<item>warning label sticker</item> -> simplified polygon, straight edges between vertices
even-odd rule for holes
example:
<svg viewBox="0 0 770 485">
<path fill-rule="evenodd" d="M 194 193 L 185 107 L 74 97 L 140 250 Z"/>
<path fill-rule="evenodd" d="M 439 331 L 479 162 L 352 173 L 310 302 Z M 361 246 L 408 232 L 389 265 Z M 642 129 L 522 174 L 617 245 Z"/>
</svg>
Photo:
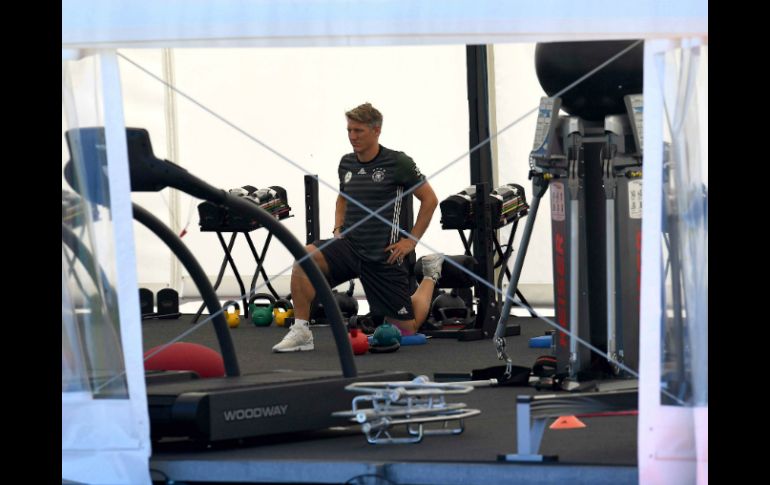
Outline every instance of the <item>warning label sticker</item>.
<svg viewBox="0 0 770 485">
<path fill-rule="evenodd" d="M 629 182 L 629 217 L 632 219 L 642 219 L 642 180 L 634 180 Z"/>
<path fill-rule="evenodd" d="M 565 221 L 565 189 L 563 183 L 551 183 L 551 192 L 550 196 L 551 204 L 551 213 L 553 221 Z"/>
</svg>

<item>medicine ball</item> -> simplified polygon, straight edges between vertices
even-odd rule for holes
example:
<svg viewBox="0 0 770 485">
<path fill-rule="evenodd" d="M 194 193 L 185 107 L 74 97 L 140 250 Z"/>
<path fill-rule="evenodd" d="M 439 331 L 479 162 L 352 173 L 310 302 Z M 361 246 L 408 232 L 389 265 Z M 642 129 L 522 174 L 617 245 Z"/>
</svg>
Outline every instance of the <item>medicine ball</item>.
<svg viewBox="0 0 770 485">
<path fill-rule="evenodd" d="M 156 370 L 161 371 L 165 370 L 194 371 L 202 378 L 215 377 L 223 377 L 225 373 L 224 361 L 220 354 L 212 349 L 199 344 L 184 342 L 177 342 L 167 346 L 154 355 L 153 354 L 163 346 L 154 347 L 144 353 L 144 357 L 153 355 L 144 361 L 145 370 Z"/>
<path fill-rule="evenodd" d="M 624 95 L 643 93 L 643 43 L 639 44 L 559 96 L 562 100 L 562 109 L 571 115 L 591 121 L 603 121 L 605 116 L 611 114 L 626 114 Z M 544 91 L 551 97 L 634 43 L 634 39 L 620 41 L 593 41 L 538 43 L 535 49 L 535 64 L 537 76 Z"/>
</svg>

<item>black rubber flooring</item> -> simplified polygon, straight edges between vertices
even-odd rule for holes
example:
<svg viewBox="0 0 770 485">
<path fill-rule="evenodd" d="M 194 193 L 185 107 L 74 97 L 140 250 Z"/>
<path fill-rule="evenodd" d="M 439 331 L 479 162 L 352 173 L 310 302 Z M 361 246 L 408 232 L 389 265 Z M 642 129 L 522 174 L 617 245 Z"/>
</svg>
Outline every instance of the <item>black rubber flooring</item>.
<svg viewBox="0 0 770 485">
<path fill-rule="evenodd" d="M 421 443 L 405 445 L 370 445 L 357 427 L 278 436 L 209 445 L 181 442 L 161 442 L 153 445 L 153 461 L 169 464 L 180 463 L 214 464 L 233 463 L 276 463 L 287 459 L 314 462 L 409 463 L 496 463 L 499 454 L 516 453 L 516 396 L 522 393 L 547 393 L 527 386 L 479 388 L 457 400 L 482 411 L 480 415 L 467 420 L 464 433 L 453 436 L 427 436 Z M 555 430 L 546 429 L 540 449 L 541 454 L 557 456 L 559 464 L 635 467 L 637 462 L 637 416 L 583 418 L 586 427 L 581 429 Z M 398 370 L 427 375 L 433 379 L 435 373 L 468 373 L 472 370 L 499 365 L 492 340 L 464 342 L 448 339 L 430 339 L 426 345 L 401 347 L 397 352 L 386 354 L 367 354 L 354 357 L 358 371 Z M 313 326 L 315 351 L 280 354 L 271 352 L 271 347 L 280 340 L 287 330 L 280 327 L 257 327 L 243 322 L 240 327 L 231 330 L 242 374 L 272 370 L 341 370 L 330 328 L 325 326 Z M 536 358 L 550 349 L 528 348 L 528 338 L 542 335 L 549 327 L 547 323 L 531 318 L 516 318 L 515 322 L 521 324 L 521 335 L 507 338 L 507 349 L 515 364 L 530 367 Z M 184 315 L 178 320 L 147 320 L 142 324 L 145 349 L 165 343 L 191 328 L 192 315 Z M 207 324 L 182 339 L 218 349 L 213 329 Z M 315 483 L 308 477 L 297 482 Z M 316 483 L 334 483 L 318 478 Z"/>
</svg>

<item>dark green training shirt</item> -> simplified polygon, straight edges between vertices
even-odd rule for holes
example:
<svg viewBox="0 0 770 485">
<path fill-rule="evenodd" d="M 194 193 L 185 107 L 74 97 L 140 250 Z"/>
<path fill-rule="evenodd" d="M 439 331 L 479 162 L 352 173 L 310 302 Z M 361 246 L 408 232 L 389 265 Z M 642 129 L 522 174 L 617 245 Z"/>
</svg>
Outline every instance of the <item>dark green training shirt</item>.
<svg viewBox="0 0 770 485">
<path fill-rule="evenodd" d="M 345 235 L 363 257 L 372 261 L 385 261 L 388 255 L 383 249 L 403 237 L 398 230 L 401 211 L 401 199 L 393 204 L 394 199 L 417 184 L 422 183 L 425 179 L 411 158 L 402 152 L 392 150 L 380 145 L 380 151 L 374 159 L 365 163 L 359 162 L 354 152 L 342 156 L 338 170 L 340 182 L 340 191 L 374 211 L 388 203 L 388 206 L 378 214 L 391 223 L 387 224 L 374 215 Z M 344 224 L 346 230 L 370 214 L 351 200 L 347 200 Z"/>
</svg>

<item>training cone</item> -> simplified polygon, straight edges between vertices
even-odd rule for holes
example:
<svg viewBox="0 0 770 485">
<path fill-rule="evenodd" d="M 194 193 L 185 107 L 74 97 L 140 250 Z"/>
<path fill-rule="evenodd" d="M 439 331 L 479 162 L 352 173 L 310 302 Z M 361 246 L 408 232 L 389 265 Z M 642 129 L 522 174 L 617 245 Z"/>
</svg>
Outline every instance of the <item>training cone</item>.
<svg viewBox="0 0 770 485">
<path fill-rule="evenodd" d="M 587 426 L 575 416 L 560 416 L 548 429 L 571 429 L 584 428 Z"/>
</svg>

